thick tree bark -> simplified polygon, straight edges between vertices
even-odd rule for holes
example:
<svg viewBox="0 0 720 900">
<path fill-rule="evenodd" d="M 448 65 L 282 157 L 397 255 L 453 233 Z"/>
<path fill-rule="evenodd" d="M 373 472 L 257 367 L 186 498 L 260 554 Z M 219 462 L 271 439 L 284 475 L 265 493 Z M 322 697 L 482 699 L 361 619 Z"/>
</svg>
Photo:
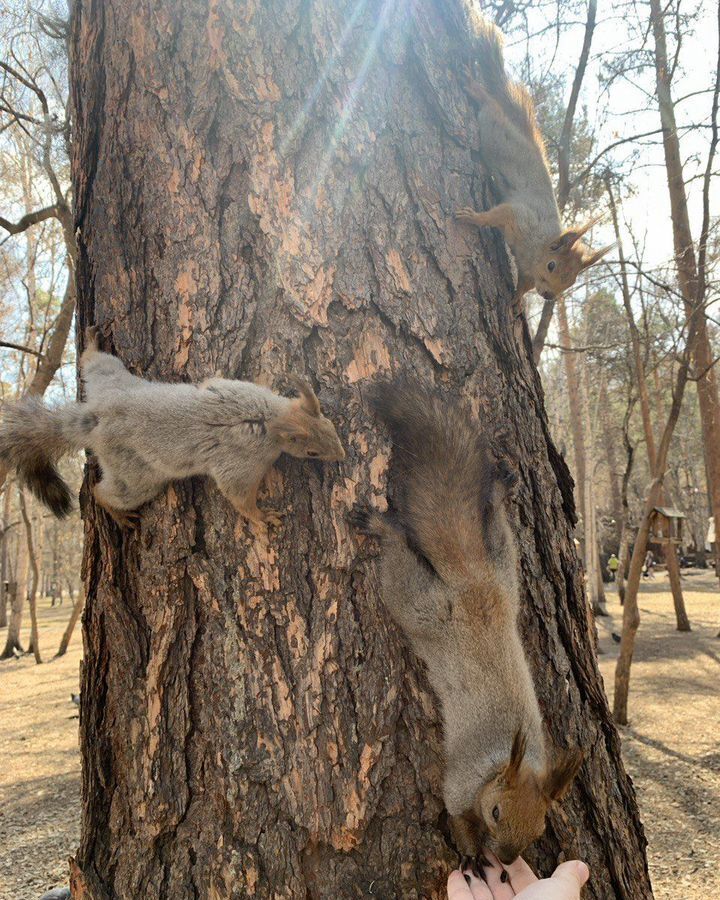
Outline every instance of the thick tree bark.
<svg viewBox="0 0 720 900">
<path fill-rule="evenodd" d="M 73 25 L 73 90 L 78 138 L 74 156 L 80 325 L 95 322 L 132 371 L 166 379 L 197 381 L 217 371 L 278 386 L 289 371 L 309 374 L 349 450 L 344 464 L 319 466 L 281 458 L 266 491 L 288 510 L 283 527 L 267 532 L 240 523 L 214 487 L 200 479 L 174 485 L 144 509 L 138 532 L 122 532 L 86 502 L 85 610 L 81 721 L 84 789 L 82 841 L 71 872 L 75 895 L 91 898 L 443 897 L 447 868 L 455 864 L 442 805 L 438 717 L 422 671 L 378 600 L 375 566 L 344 521 L 355 499 L 385 496 L 388 448 L 362 401 L 374 376 L 402 369 L 473 405 L 496 448 L 511 447 L 521 481 L 512 515 L 522 554 L 522 626 L 549 730 L 557 743 L 582 745 L 588 754 L 580 779 L 530 858 L 546 872 L 562 853 L 588 859 L 593 873 L 588 898 L 650 898 L 642 828 L 595 662 L 594 643 L 572 537 L 572 481 L 549 436 L 527 329 L 511 312 L 510 268 L 499 240 L 454 228 L 453 209 L 488 190 L 473 157 L 478 135 L 453 64 L 471 54 L 463 8 L 457 2 L 381 3 L 197 0 L 161 0 L 151 8 L 137 0 L 78 0 Z"/>
</svg>

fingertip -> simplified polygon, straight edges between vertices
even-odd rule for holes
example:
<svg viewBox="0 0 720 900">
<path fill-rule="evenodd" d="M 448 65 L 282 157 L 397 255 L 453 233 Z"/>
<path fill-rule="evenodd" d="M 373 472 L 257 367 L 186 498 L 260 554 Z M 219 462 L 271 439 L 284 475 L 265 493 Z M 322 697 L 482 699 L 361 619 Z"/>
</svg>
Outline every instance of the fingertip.
<svg viewBox="0 0 720 900">
<path fill-rule="evenodd" d="M 567 879 L 571 878 L 581 887 L 585 884 L 589 877 L 590 872 L 587 864 L 579 860 L 572 860 L 563 863 L 558 866 L 553 874 L 553 878 L 557 877 Z"/>
<path fill-rule="evenodd" d="M 467 900 L 471 895 L 465 876 L 460 870 L 454 870 L 449 874 L 447 885 L 448 900 Z"/>
<path fill-rule="evenodd" d="M 576 870 L 578 878 L 580 882 L 581 886 L 585 884 L 589 878 L 590 874 L 589 868 L 585 862 L 577 860 L 579 861 L 575 861 L 576 865 Z"/>
</svg>

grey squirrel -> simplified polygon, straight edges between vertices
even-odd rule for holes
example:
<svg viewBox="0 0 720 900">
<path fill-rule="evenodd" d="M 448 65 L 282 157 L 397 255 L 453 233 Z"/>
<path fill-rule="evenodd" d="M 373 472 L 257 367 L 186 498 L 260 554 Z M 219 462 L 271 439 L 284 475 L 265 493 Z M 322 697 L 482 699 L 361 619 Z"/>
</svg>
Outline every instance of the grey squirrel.
<svg viewBox="0 0 720 900">
<path fill-rule="evenodd" d="M 503 504 L 514 477 L 506 463 L 496 463 L 467 416 L 428 391 L 404 381 L 377 383 L 369 397 L 376 414 L 389 430 L 393 445 L 391 472 L 396 490 L 393 512 L 383 513 L 359 505 L 351 515 L 351 522 L 364 533 L 379 536 L 382 544 L 381 583 L 383 602 L 408 637 L 415 652 L 427 665 L 429 680 L 442 705 L 446 766 L 443 793 L 456 845 L 463 856 L 475 859 L 485 846 L 508 865 L 543 833 L 548 806 L 562 797 L 583 762 L 579 750 L 557 751 L 548 748 L 536 694 L 518 629 L 519 596 L 516 545 Z"/>
<path fill-rule="evenodd" d="M 494 175 L 501 203 L 482 213 L 466 207 L 456 211 L 456 218 L 461 222 L 479 227 L 495 227 L 501 230 L 513 253 L 518 271 L 517 299 L 533 288 L 546 299 L 552 299 L 574 283 L 580 271 L 598 262 L 614 245 L 593 251 L 580 240 L 597 220 L 592 220 L 581 228 L 563 230 L 547 160 L 544 142 L 537 123 L 533 102 L 525 87 L 509 79 L 504 67 L 502 33 L 492 24 L 477 16 L 476 33 L 478 79 L 467 71 L 466 91 L 479 103 L 480 154 L 489 170 Z"/>
<path fill-rule="evenodd" d="M 88 448 L 97 456 L 103 475 L 92 491 L 96 500 L 120 525 L 132 525 L 137 518 L 136 509 L 156 496 L 169 481 L 197 475 L 210 475 L 239 514 L 256 523 L 280 523 L 279 514 L 258 509 L 256 502 L 257 490 L 269 468 L 283 452 L 296 457 L 341 461 L 345 454 L 333 425 L 321 412 L 319 401 L 308 383 L 296 377 L 292 380 L 301 397 L 294 399 L 284 398 L 261 386 L 249 382 L 213 378 L 200 385 L 152 383 L 131 374 L 118 358 L 99 351 L 97 328 L 86 331 L 86 348 L 81 359 L 81 372 L 88 400 L 51 409 L 31 398 L 6 406 L 0 432 L 0 456 L 57 517 L 66 516 L 72 506 L 69 489 L 57 470 L 56 463 L 64 454 Z"/>
</svg>

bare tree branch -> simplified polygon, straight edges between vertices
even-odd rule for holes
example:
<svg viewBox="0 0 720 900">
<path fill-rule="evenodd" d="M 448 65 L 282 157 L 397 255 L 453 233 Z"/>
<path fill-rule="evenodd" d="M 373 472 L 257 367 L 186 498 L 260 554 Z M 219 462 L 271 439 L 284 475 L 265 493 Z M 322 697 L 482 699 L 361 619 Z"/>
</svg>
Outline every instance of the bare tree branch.
<svg viewBox="0 0 720 900">
<path fill-rule="evenodd" d="M 40 352 L 29 347 L 11 342 L 0 340 L 0 347 L 11 349 L 41 357 L 44 355 Z"/>
<path fill-rule="evenodd" d="M 24 215 L 16 224 L 0 216 L 0 227 L 4 228 L 11 236 L 25 231 L 32 226 L 51 218 L 61 219 L 61 210 L 58 203 Z"/>
</svg>

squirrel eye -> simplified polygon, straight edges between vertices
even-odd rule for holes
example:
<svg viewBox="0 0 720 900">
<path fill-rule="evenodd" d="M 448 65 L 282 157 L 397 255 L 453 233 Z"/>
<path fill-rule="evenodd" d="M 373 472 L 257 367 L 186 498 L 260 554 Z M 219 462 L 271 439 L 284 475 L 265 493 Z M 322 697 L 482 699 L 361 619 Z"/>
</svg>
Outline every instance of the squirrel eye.
<svg viewBox="0 0 720 900">
<path fill-rule="evenodd" d="M 307 456 L 310 457 L 317 457 L 319 456 L 319 452 L 314 450 L 307 450 Z"/>
<path fill-rule="evenodd" d="M 556 263 L 554 260 L 550 260 L 552 261 L 548 262 L 547 267 L 548 271 L 551 272 L 556 268 Z"/>
<path fill-rule="evenodd" d="M 492 810 L 492 815 L 495 821 L 499 821 L 500 813 L 499 808 L 496 804 Z"/>
</svg>

